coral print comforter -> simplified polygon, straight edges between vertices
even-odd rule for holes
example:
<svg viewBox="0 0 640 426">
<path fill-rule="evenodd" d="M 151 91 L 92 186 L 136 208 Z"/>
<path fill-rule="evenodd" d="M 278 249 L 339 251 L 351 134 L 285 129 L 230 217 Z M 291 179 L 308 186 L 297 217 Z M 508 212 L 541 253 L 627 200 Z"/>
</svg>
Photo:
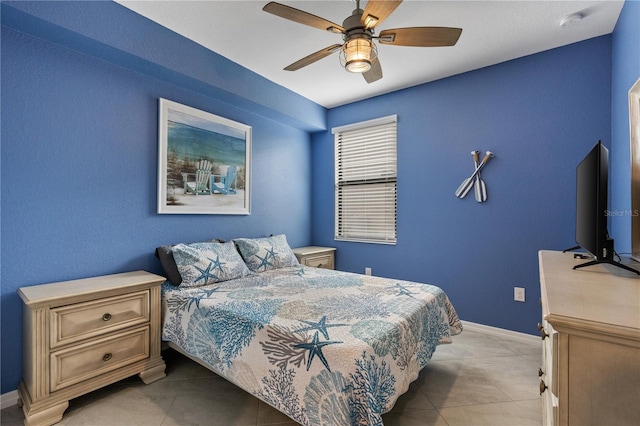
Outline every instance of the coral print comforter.
<svg viewBox="0 0 640 426">
<path fill-rule="evenodd" d="M 405 392 L 431 357 L 438 344 L 451 342 L 451 335 L 461 333 L 462 325 L 446 294 L 437 286 L 300 266 L 271 270 L 199 287 L 176 287 L 167 282 L 163 287 L 163 340 L 171 342 L 187 354 L 203 361 L 215 372 L 274 407 L 302 425 L 383 425 L 381 415 L 391 409 L 399 396 Z"/>
</svg>

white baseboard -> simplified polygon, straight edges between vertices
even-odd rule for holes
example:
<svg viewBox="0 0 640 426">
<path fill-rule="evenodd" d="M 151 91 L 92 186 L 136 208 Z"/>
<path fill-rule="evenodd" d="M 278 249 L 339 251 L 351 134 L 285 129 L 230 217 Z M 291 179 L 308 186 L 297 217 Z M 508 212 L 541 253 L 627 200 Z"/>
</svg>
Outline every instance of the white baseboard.
<svg viewBox="0 0 640 426">
<path fill-rule="evenodd" d="M 17 390 L 14 390 L 0 395 L 0 409 L 4 409 L 12 406 L 17 405 L 19 399 Z"/>
<path fill-rule="evenodd" d="M 485 325 L 466 321 L 461 321 L 463 325 L 463 330 L 468 330 L 498 337 L 520 340 L 527 343 L 539 343 L 540 339 L 540 336 L 523 333 L 505 329 Z"/>
</svg>

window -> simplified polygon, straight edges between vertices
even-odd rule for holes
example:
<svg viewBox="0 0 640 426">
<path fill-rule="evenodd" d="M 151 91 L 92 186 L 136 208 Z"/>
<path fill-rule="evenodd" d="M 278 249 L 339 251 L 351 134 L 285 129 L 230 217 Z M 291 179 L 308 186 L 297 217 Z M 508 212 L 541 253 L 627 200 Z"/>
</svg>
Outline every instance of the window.
<svg viewBox="0 0 640 426">
<path fill-rule="evenodd" d="M 340 240 L 392 244 L 396 244 L 397 194 L 397 115 L 377 119 L 331 129 L 335 136 L 335 239 Z"/>
</svg>

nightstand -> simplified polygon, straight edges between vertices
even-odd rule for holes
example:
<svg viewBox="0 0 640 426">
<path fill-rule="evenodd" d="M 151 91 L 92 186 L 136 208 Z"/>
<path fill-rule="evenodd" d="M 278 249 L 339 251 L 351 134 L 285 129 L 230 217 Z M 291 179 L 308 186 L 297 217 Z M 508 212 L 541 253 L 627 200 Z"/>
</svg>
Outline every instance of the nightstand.
<svg viewBox="0 0 640 426">
<path fill-rule="evenodd" d="M 19 400 L 25 415 L 25 425 L 50 425 L 60 421 L 71 399 L 136 374 L 147 384 L 165 377 L 165 364 L 160 354 L 161 345 L 160 316 L 160 286 L 166 278 L 143 271 L 131 272 L 20 288 L 18 292 L 23 301 L 23 378 L 18 388 Z"/>
<path fill-rule="evenodd" d="M 330 247 L 308 246 L 293 249 L 294 254 L 300 263 L 307 266 L 329 269 L 335 269 L 334 254 L 336 249 Z"/>
</svg>

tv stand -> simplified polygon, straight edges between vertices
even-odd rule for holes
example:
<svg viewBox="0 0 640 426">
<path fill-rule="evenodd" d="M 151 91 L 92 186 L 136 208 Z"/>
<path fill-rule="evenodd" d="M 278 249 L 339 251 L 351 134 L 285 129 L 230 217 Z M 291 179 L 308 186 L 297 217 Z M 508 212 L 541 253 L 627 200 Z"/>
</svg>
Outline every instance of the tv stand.
<svg viewBox="0 0 640 426">
<path fill-rule="evenodd" d="M 569 252 L 580 249 L 582 247 L 578 246 L 574 246 L 574 247 L 569 248 L 562 251 L 564 253 Z"/>
<path fill-rule="evenodd" d="M 538 372 L 543 411 L 543 426 L 627 425 L 637 425 L 640 418 L 640 406 L 638 399 L 640 384 L 640 325 L 638 314 L 640 310 L 640 278 L 628 272 L 609 273 L 613 268 L 606 265 L 593 266 L 594 273 L 579 272 L 571 269 L 576 262 L 571 254 L 563 254 L 557 251 L 540 251 L 539 256 L 542 320 L 540 326 L 542 341 L 542 368 Z"/>
<path fill-rule="evenodd" d="M 621 263 L 613 260 L 594 260 L 589 262 L 574 266 L 573 268 L 574 270 L 580 268 L 594 265 L 599 264 L 610 264 L 615 266 L 640 275 L 640 271 L 636 270 Z"/>
</svg>

